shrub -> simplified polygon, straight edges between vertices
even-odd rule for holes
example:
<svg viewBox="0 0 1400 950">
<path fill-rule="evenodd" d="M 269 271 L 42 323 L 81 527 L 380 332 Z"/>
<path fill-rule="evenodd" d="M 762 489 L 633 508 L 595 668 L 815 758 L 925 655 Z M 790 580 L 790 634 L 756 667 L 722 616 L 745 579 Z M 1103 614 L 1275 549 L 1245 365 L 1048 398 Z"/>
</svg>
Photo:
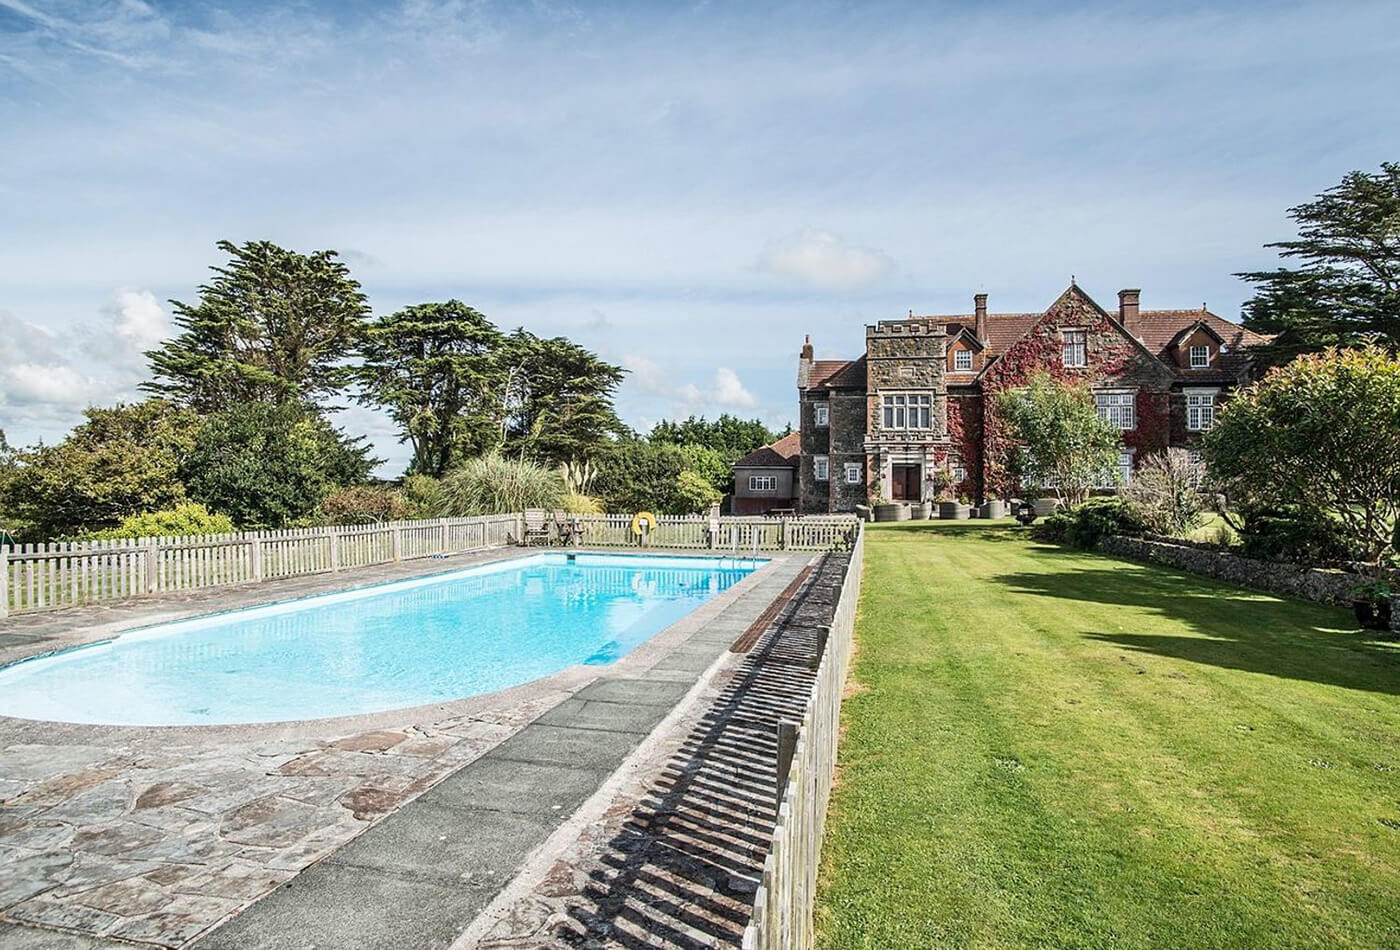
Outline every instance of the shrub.
<svg viewBox="0 0 1400 950">
<path fill-rule="evenodd" d="M 441 483 L 437 479 L 427 475 L 418 474 L 405 477 L 402 482 L 402 492 L 409 509 L 408 517 L 418 519 L 440 517 L 442 501 Z"/>
<path fill-rule="evenodd" d="M 602 514 L 606 511 L 600 498 L 571 491 L 566 491 L 561 498 L 559 506 L 563 511 L 573 514 Z"/>
<path fill-rule="evenodd" d="M 128 539 L 152 537 L 169 537 L 233 533 L 236 529 L 233 521 L 228 516 L 210 512 L 201 504 L 186 502 L 170 508 L 128 516 L 117 527 L 88 535 L 94 539 Z"/>
<path fill-rule="evenodd" d="M 1148 524 L 1139 508 L 1127 499 L 1112 497 L 1097 497 L 1076 506 L 1059 508 L 1034 529 L 1033 533 L 1036 538 L 1086 549 L 1094 548 L 1102 538 L 1112 535 L 1141 535 L 1149 529 Z"/>
<path fill-rule="evenodd" d="M 441 509 L 445 515 L 463 517 L 517 512 L 530 508 L 558 508 L 565 494 L 563 479 L 556 469 L 545 468 L 523 459 L 506 459 L 496 452 L 462 462 L 443 479 L 441 485 Z"/>
<path fill-rule="evenodd" d="M 681 515 L 692 514 L 705 511 L 722 499 L 722 493 L 715 488 L 703 473 L 687 470 L 681 472 L 677 478 L 674 492 L 671 503 L 667 509 L 668 513 Z"/>
<path fill-rule="evenodd" d="M 1249 505 L 1242 508 L 1239 514 L 1240 553 L 1250 558 L 1308 563 L 1341 561 L 1350 558 L 1345 531 L 1340 523 L 1318 508 L 1295 505 L 1275 506 Z"/>
<path fill-rule="evenodd" d="M 1181 536 L 1201 524 L 1205 501 L 1199 488 L 1204 474 L 1203 466 L 1191 460 L 1189 452 L 1183 449 L 1171 448 L 1164 452 L 1153 453 L 1144 458 L 1124 492 L 1124 497 L 1136 504 L 1151 530 L 1163 534 Z"/>
<path fill-rule="evenodd" d="M 403 492 L 386 485 L 355 485 L 338 489 L 329 494 L 321 504 L 321 522 L 328 524 L 366 524 L 390 521 L 405 520 L 414 517 L 413 510 Z"/>
<path fill-rule="evenodd" d="M 1301 534 L 1286 525 L 1260 522 L 1265 536 L 1281 541 L 1298 541 L 1305 548 L 1329 535 L 1334 527 L 1314 516 L 1318 511 L 1342 526 L 1349 544 L 1364 561 L 1379 562 L 1392 542 L 1392 527 L 1400 513 L 1400 361 L 1380 347 L 1331 351 L 1303 356 L 1272 371 L 1262 380 L 1236 393 L 1224 406 L 1202 445 L 1211 477 L 1237 508 L 1252 505 L 1261 517 L 1269 518 L 1268 509 L 1286 513 Z M 1311 528 L 1323 532 L 1321 539 L 1310 538 Z"/>
</svg>

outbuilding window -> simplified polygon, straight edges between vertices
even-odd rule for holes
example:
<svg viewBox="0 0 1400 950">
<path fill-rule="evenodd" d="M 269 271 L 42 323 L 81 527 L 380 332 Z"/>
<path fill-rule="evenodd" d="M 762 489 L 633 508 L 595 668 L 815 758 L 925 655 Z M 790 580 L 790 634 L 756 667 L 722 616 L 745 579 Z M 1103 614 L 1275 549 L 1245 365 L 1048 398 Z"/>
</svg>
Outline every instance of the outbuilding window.
<svg viewBox="0 0 1400 950">
<path fill-rule="evenodd" d="M 776 491 L 777 485 L 777 477 L 774 475 L 749 475 L 749 490 L 755 492 L 772 492 Z"/>
</svg>

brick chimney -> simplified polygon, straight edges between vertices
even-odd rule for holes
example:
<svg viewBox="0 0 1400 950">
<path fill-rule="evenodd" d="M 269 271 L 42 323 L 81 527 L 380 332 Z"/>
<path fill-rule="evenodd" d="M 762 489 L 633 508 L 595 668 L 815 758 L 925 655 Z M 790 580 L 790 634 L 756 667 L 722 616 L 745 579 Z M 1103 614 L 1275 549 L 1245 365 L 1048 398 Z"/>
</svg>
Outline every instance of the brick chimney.
<svg viewBox="0 0 1400 950">
<path fill-rule="evenodd" d="M 1119 321 L 1128 329 L 1135 333 L 1139 322 L 1139 315 L 1140 289 L 1124 289 L 1119 291 Z"/>
<path fill-rule="evenodd" d="M 806 335 L 803 345 L 800 352 L 797 383 L 799 390 L 805 390 L 810 384 L 811 375 L 813 366 L 814 349 L 810 339 L 810 335 Z"/>
<path fill-rule="evenodd" d="M 984 293 L 974 294 L 975 316 L 974 333 L 978 341 L 984 344 L 987 342 L 987 303 L 988 295 Z"/>
</svg>

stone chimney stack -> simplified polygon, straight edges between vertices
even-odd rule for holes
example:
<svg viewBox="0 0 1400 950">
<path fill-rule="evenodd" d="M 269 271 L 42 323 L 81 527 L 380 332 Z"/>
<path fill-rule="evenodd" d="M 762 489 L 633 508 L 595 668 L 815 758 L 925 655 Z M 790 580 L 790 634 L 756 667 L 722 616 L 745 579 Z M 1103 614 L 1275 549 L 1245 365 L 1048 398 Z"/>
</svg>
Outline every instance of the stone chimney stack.
<svg viewBox="0 0 1400 950">
<path fill-rule="evenodd" d="M 1136 334 L 1139 322 L 1139 315 L 1140 289 L 1124 289 L 1119 291 L 1119 321 L 1129 330 Z"/>
<path fill-rule="evenodd" d="M 809 386 L 813 367 L 814 349 L 810 339 L 810 335 L 806 335 L 804 343 L 800 351 L 797 383 L 799 390 L 805 390 Z"/>
<path fill-rule="evenodd" d="M 984 293 L 974 294 L 975 314 L 974 334 L 979 341 L 984 344 L 988 341 L 987 314 L 987 303 L 988 295 Z"/>
</svg>

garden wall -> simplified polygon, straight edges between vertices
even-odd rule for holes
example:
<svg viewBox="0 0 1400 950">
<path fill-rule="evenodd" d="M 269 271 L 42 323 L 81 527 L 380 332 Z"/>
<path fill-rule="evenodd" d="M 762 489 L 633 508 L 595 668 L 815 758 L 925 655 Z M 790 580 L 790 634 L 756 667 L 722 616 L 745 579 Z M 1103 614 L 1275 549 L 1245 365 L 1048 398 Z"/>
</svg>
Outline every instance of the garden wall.
<svg viewBox="0 0 1400 950">
<path fill-rule="evenodd" d="M 1369 579 L 1359 574 L 1335 569 L 1314 568 L 1288 563 L 1256 560 L 1196 545 L 1143 537 L 1111 536 L 1100 541 L 1099 550 L 1107 554 L 1166 565 L 1241 586 L 1326 604 L 1350 607 L 1352 600 L 1350 590 Z"/>
</svg>

